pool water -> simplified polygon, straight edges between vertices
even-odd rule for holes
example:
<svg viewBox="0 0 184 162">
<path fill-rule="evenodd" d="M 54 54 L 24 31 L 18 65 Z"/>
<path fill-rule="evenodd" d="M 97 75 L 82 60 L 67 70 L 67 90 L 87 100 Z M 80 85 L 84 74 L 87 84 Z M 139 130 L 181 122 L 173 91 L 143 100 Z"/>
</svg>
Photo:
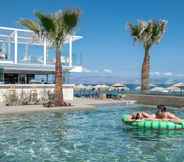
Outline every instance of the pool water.
<svg viewBox="0 0 184 162">
<path fill-rule="evenodd" d="M 10 115 L 0 115 L 0 162 L 157 162 L 180 162 L 184 161 L 184 131 L 180 130 L 176 131 L 162 130 L 163 131 L 155 130 L 151 130 L 128 128 L 121 121 L 121 117 L 123 114 L 132 113 L 136 111 L 146 111 L 151 113 L 155 111 L 155 109 L 136 105 L 134 106 L 100 106 L 97 111 L 73 112 L 68 112 L 64 113 L 60 112 L 47 112 Z M 171 111 L 184 118 L 184 111 L 171 109 Z"/>
</svg>

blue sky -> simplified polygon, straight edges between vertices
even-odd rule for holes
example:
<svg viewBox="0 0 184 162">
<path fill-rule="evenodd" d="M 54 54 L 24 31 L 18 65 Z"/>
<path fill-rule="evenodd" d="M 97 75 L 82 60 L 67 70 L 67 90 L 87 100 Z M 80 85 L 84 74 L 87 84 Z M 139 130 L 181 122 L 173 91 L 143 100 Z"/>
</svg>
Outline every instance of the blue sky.
<svg viewBox="0 0 184 162">
<path fill-rule="evenodd" d="M 0 25 L 4 26 L 21 27 L 16 23 L 19 18 L 33 18 L 33 12 L 39 10 L 47 12 L 52 12 L 59 9 L 80 7 L 82 13 L 79 25 L 77 29 L 77 34 L 84 36 L 84 39 L 78 42 L 74 45 L 75 53 L 82 53 L 84 67 L 87 69 L 86 72 L 91 72 L 96 73 L 104 71 L 107 75 L 114 75 L 128 77 L 139 76 L 144 52 L 142 46 L 138 44 L 133 45 L 133 41 L 129 34 L 126 26 L 128 21 L 135 22 L 140 19 L 146 20 L 153 19 L 166 19 L 168 22 L 167 32 L 159 45 L 155 45 L 151 50 L 151 72 L 156 75 L 184 75 L 184 70 L 183 66 L 184 58 L 184 1 L 180 0 L 156 0 L 152 1 L 144 0 L 26 0 L 6 0 L 1 3 L 0 8 Z"/>
</svg>

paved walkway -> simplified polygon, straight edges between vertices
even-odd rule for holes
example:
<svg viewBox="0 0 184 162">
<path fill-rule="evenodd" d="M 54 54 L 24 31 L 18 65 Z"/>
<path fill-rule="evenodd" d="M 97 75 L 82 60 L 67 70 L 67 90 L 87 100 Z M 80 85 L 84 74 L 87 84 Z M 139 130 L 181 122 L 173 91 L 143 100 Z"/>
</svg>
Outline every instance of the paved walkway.
<svg viewBox="0 0 184 162">
<path fill-rule="evenodd" d="M 66 107 L 49 107 L 51 108 L 44 107 L 41 105 L 32 105 L 14 106 L 0 106 L 0 114 L 4 114 L 19 113 L 37 112 L 48 111 L 54 112 L 57 111 L 65 111 L 63 112 L 70 111 L 75 111 L 94 110 L 98 107 L 95 106 L 100 105 L 121 105 L 132 104 L 136 103 L 134 101 L 120 100 L 110 100 L 112 99 L 106 100 L 93 99 L 79 98 L 75 98 L 73 102 L 72 101 L 72 106 Z"/>
</svg>

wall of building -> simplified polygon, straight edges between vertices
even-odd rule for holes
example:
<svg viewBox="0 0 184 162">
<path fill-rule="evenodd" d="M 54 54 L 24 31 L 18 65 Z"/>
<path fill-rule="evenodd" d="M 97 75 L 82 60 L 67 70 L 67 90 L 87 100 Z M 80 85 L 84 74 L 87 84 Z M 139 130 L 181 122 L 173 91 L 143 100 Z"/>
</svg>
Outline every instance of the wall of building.
<svg viewBox="0 0 184 162">
<path fill-rule="evenodd" d="M 152 105 L 157 105 L 162 104 L 167 106 L 180 107 L 184 107 L 184 97 L 170 96 L 153 95 L 149 95 L 135 94 L 129 94 L 125 96 L 125 99 L 131 100 L 135 100 L 138 102 L 135 102 L 139 104 Z"/>
<path fill-rule="evenodd" d="M 48 94 L 48 91 L 52 93 L 54 92 L 54 84 L 4 84 L 0 85 L 0 104 L 6 103 L 5 102 L 6 98 L 9 94 L 14 93 L 16 93 L 17 96 L 21 96 L 22 94 L 27 95 L 34 94 L 32 93 L 37 94 L 38 98 L 39 99 L 45 97 L 46 94 Z M 74 85 L 70 84 L 64 84 L 63 86 L 63 90 L 64 100 L 67 101 L 72 101 L 73 99 L 73 89 Z"/>
</svg>

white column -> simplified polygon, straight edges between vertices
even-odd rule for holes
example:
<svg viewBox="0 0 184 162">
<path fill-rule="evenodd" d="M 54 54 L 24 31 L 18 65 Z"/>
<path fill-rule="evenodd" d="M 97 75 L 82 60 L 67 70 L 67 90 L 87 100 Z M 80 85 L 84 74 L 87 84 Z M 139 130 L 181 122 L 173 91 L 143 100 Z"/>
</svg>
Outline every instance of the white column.
<svg viewBox="0 0 184 162">
<path fill-rule="evenodd" d="M 45 38 L 44 40 L 44 60 L 43 61 L 45 66 L 47 63 L 47 43 Z"/>
<path fill-rule="evenodd" d="M 72 35 L 69 40 L 69 66 L 72 66 Z"/>
<path fill-rule="evenodd" d="M 14 41 L 15 45 L 14 50 L 14 63 L 17 64 L 18 60 L 18 55 L 17 57 L 18 51 L 18 33 L 15 29 L 14 36 Z"/>
</svg>

